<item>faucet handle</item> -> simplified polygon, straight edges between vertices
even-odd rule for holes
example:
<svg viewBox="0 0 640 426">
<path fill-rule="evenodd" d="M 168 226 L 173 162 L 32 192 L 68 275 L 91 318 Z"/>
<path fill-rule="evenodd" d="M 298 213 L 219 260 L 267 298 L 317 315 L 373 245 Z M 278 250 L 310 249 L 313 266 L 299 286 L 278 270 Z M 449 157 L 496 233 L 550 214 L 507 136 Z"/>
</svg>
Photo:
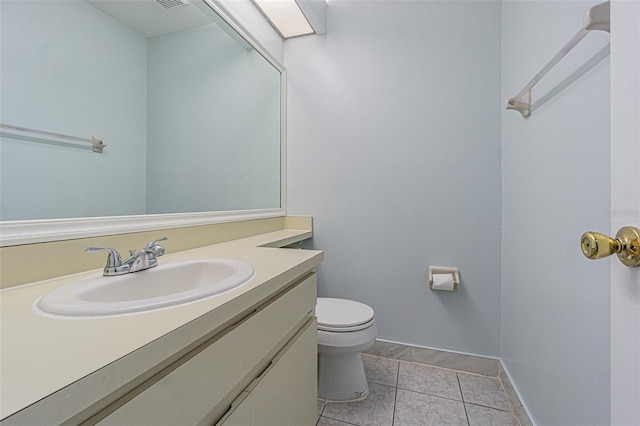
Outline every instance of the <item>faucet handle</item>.
<svg viewBox="0 0 640 426">
<path fill-rule="evenodd" d="M 154 255 L 155 256 L 160 256 L 164 255 L 165 251 L 165 249 L 163 246 L 158 244 L 158 242 L 167 240 L 169 238 L 165 237 L 164 237 L 157 239 L 147 244 L 145 248 L 146 251 Z"/>
<path fill-rule="evenodd" d="M 118 266 L 122 265 L 122 261 L 120 255 L 116 249 L 104 247 L 86 247 L 85 252 L 107 251 L 109 252 L 107 260 L 107 266 L 112 267 Z"/>
<path fill-rule="evenodd" d="M 161 237 L 161 238 L 154 240 L 147 244 L 146 248 L 152 248 L 157 245 L 158 245 L 157 243 L 161 241 L 164 241 L 168 239 L 167 237 Z"/>
<path fill-rule="evenodd" d="M 116 249 L 105 247 L 89 247 L 85 249 L 85 252 L 108 251 L 107 263 L 104 269 L 103 275 L 107 276 L 124 274 L 129 272 L 130 266 L 122 263 L 122 260 L 120 255 Z"/>
</svg>

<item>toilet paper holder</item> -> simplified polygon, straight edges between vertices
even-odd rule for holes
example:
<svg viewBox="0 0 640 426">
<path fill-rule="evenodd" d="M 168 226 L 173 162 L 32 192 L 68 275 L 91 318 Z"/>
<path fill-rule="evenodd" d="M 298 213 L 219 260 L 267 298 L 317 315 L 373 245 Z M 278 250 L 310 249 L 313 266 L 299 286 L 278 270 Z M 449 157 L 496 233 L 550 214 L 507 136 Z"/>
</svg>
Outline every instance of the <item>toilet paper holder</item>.
<svg viewBox="0 0 640 426">
<path fill-rule="evenodd" d="M 460 281 L 459 270 L 457 267 L 435 266 L 430 266 L 428 272 L 429 288 L 433 290 L 445 290 L 456 291 L 458 285 Z M 434 275 L 438 274 L 446 274 L 452 276 L 453 284 L 452 288 L 442 288 L 434 287 Z"/>
</svg>

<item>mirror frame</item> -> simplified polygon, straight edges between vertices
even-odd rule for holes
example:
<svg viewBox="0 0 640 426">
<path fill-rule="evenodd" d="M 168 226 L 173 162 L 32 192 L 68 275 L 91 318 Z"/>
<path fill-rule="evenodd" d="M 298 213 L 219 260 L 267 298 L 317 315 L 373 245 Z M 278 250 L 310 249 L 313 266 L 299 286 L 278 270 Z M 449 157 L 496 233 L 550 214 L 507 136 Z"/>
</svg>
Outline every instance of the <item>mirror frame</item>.
<svg viewBox="0 0 640 426">
<path fill-rule="evenodd" d="M 215 0 L 191 0 L 201 10 L 209 15 L 214 23 L 220 18 L 238 34 L 280 73 L 280 208 L 186 213 L 96 217 L 35 220 L 0 221 L 0 247 L 101 236 L 204 225 L 280 217 L 286 216 L 286 69 Z"/>
</svg>

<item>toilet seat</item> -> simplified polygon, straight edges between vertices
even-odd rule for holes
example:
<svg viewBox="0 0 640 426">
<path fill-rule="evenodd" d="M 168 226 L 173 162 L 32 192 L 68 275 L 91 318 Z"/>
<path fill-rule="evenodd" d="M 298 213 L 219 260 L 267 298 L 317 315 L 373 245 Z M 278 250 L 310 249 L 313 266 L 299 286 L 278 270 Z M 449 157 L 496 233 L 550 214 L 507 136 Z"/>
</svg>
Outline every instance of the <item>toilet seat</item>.
<svg viewBox="0 0 640 426">
<path fill-rule="evenodd" d="M 362 303 L 350 300 L 331 298 L 318 298 L 317 301 L 316 313 L 318 330 L 329 332 L 352 332 L 365 329 L 374 325 L 374 312 L 372 308 Z"/>
</svg>

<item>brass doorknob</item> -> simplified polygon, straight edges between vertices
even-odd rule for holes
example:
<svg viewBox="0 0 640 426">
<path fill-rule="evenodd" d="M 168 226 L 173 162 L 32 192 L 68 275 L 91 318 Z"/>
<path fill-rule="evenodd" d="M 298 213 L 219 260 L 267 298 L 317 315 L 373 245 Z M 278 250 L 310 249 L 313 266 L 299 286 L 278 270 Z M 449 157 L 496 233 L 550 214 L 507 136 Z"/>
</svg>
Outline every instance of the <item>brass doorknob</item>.
<svg viewBox="0 0 640 426">
<path fill-rule="evenodd" d="M 603 234 L 595 232 L 587 232 L 582 235 L 581 242 L 581 248 L 584 255 L 590 259 L 600 259 L 616 253 L 623 264 L 633 267 L 640 266 L 640 229 L 628 226 L 620 229 L 616 235 L 615 239 Z"/>
</svg>

